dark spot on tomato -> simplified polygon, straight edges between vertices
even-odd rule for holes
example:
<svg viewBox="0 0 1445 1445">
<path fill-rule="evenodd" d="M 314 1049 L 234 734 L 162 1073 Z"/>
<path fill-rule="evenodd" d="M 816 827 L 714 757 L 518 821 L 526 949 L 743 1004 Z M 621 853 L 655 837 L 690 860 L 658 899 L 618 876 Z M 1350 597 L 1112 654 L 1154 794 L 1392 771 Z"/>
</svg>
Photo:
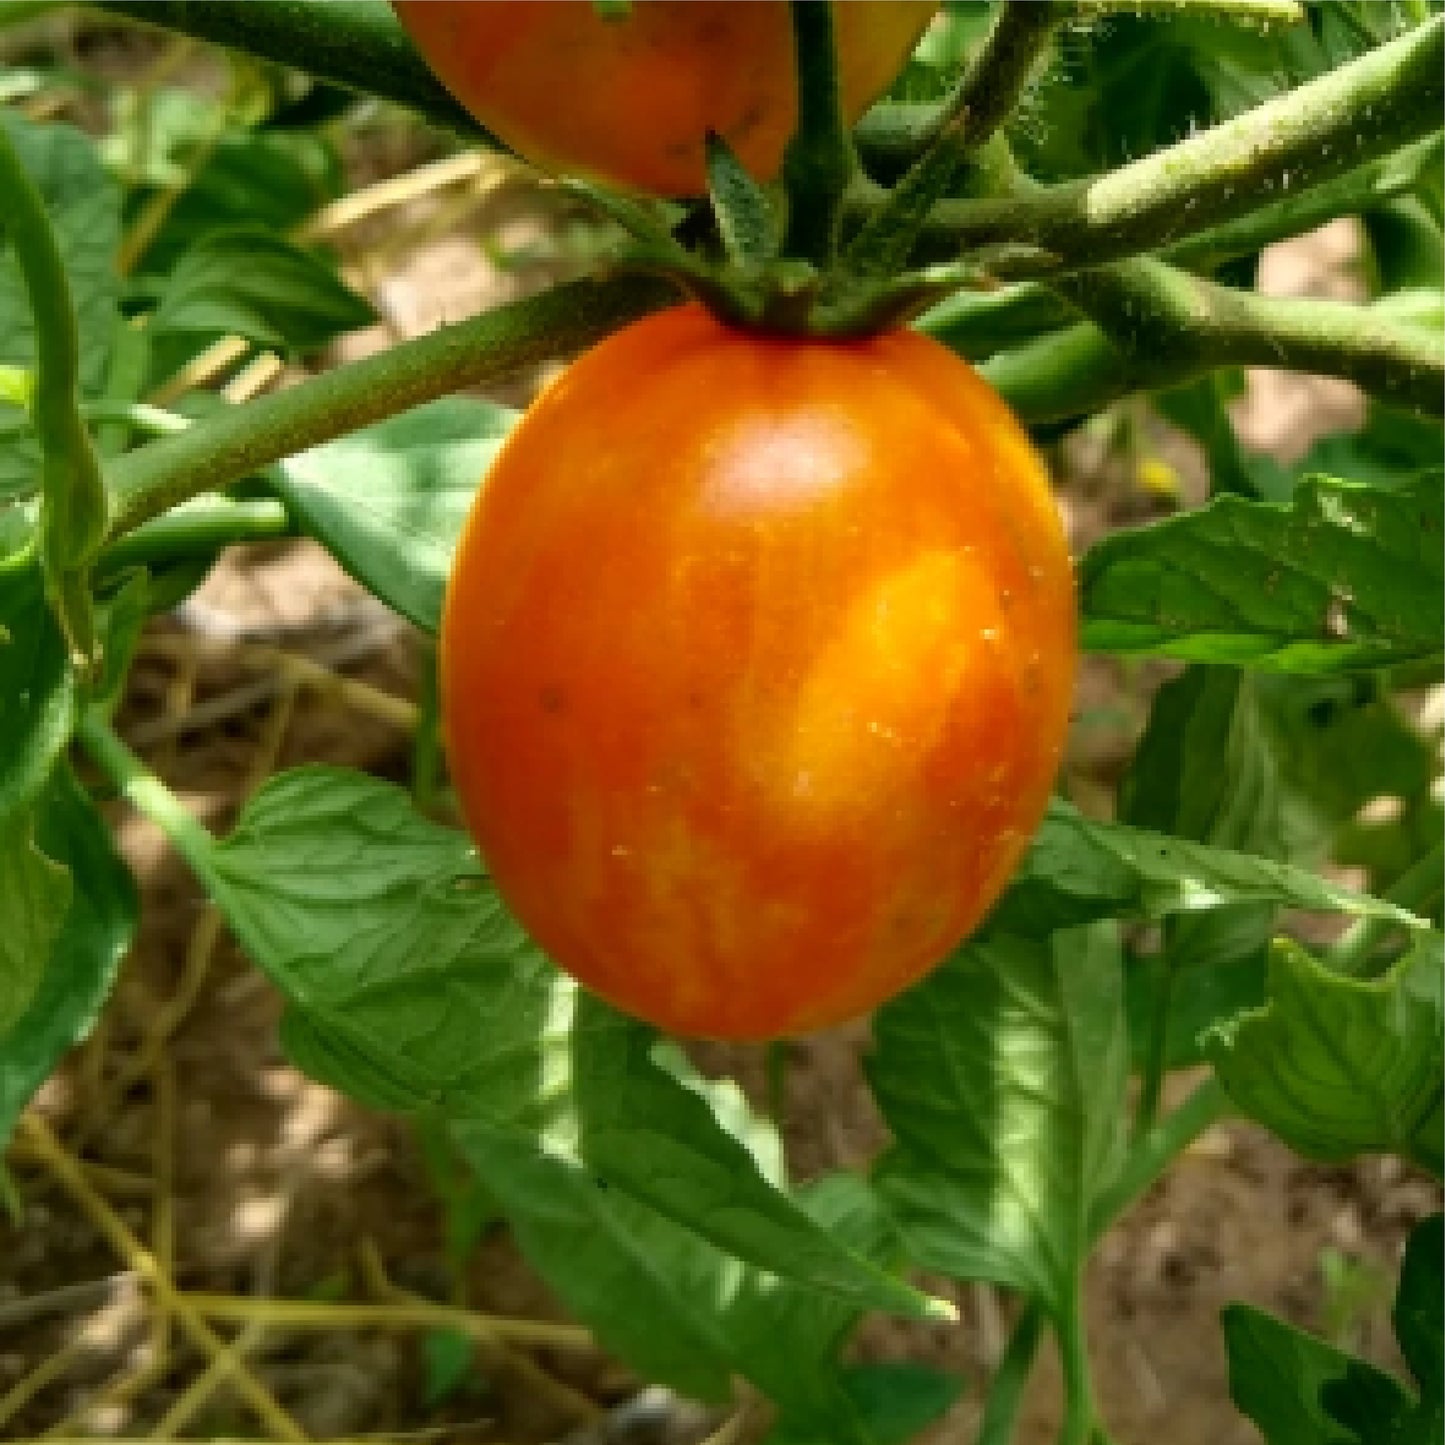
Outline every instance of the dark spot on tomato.
<svg viewBox="0 0 1445 1445">
<path fill-rule="evenodd" d="M 547 713 L 556 715 L 566 711 L 566 694 L 560 686 L 554 684 L 542 687 L 538 694 L 538 700 L 541 707 Z"/>
</svg>

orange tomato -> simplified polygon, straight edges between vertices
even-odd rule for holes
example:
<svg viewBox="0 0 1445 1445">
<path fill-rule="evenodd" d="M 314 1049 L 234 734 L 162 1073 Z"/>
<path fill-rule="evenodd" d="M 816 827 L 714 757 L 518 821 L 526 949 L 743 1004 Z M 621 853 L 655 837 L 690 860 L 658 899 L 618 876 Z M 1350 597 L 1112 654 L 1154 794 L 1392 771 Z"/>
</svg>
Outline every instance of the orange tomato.
<svg viewBox="0 0 1445 1445">
<path fill-rule="evenodd" d="M 589 0 L 394 0 L 394 8 L 426 60 L 461 103 L 508 145 L 545 168 L 663 195 L 696 195 L 706 190 L 704 143 L 709 129 L 724 136 L 753 175 L 773 179 L 796 121 L 795 55 L 786 0 L 637 0 L 625 17 L 604 18 Z M 834 9 L 843 107 L 850 123 L 890 84 L 937 8 L 937 0 L 849 0 Z"/>
<path fill-rule="evenodd" d="M 1072 567 L 1044 469 L 1014 416 L 966 362 L 910 330 L 842 342 L 738 333 L 691 305 L 638 321 L 586 354 L 541 396 L 507 440 L 476 500 L 451 575 L 442 632 L 443 711 L 451 768 L 465 815 L 503 897 L 553 960 L 618 1007 L 678 1033 L 751 1040 L 813 1030 L 863 1013 L 936 965 L 980 919 L 1007 882 L 1045 807 L 1067 727 L 1076 648 Z"/>
</svg>

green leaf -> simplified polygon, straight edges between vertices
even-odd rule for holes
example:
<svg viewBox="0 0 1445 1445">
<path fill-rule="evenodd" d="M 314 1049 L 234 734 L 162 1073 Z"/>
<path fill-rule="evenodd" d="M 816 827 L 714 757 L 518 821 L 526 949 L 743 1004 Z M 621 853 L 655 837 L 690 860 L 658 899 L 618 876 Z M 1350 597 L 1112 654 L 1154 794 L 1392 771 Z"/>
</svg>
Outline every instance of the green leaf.
<svg viewBox="0 0 1445 1445">
<path fill-rule="evenodd" d="M 1433 933 L 1420 936 L 1412 949 L 1381 979 L 1361 980 L 1332 973 L 1291 941 L 1279 940 L 1270 958 L 1268 1003 L 1221 1026 L 1206 1038 L 1206 1051 L 1233 1103 L 1307 1157 L 1339 1161 L 1366 1152 L 1397 1151 L 1439 1175 L 1445 1172 L 1442 1150 L 1442 1076 L 1445 1072 L 1441 936 Z"/>
<path fill-rule="evenodd" d="M 1445 1317 L 1445 1297 L 1441 1285 L 1445 1262 L 1445 1216 L 1437 1214 L 1416 1225 L 1407 1244 L 1393 1315 L 1396 1337 L 1421 1393 L 1415 1400 L 1394 1378 L 1262 1312 L 1237 1303 L 1224 1311 L 1232 1396 L 1240 1409 L 1256 1422 L 1269 1445 L 1438 1445 L 1445 1436 Z"/>
<path fill-rule="evenodd" d="M 1311 673 L 1377 667 L 1439 656 L 1445 627 L 1445 569 L 1441 546 L 1445 510 L 1439 478 L 1422 477 L 1393 491 L 1316 476 L 1301 484 L 1289 506 L 1222 497 L 1197 511 L 1108 537 L 1087 553 L 1080 572 L 1083 646 L 1096 651 L 1237 664 L 1278 671 Z"/>
<path fill-rule="evenodd" d="M 974 939 L 918 986 L 885 1005 L 875 1018 L 876 1051 L 867 1065 L 874 1094 L 897 1143 L 877 1165 L 876 1183 L 902 1234 L 911 1260 L 955 1277 L 987 1280 L 1032 1293 L 1059 1319 L 1066 1313 L 1078 1268 L 1089 1250 L 1089 1206 L 1117 1169 L 1122 1144 L 1121 1113 L 1128 1063 L 1118 947 L 1111 926 L 1061 931 L 1041 940 L 1014 937 L 992 930 Z"/>
<path fill-rule="evenodd" d="M 0 740 L 0 819 L 36 798 L 68 740 L 73 725 L 74 685 L 64 642 L 45 601 L 40 569 L 23 557 L 0 567 Z"/>
<path fill-rule="evenodd" d="M 1222 1312 L 1229 1362 L 1230 1394 L 1238 1408 L 1256 1424 L 1268 1445 L 1378 1445 L 1392 1438 L 1411 1409 L 1410 1397 L 1391 1376 L 1263 1312 L 1242 1304 L 1231 1304 Z"/>
<path fill-rule="evenodd" d="M 148 326 L 151 335 L 194 334 L 210 337 L 234 334 L 285 353 L 313 351 L 342 334 L 370 324 L 377 316 L 371 304 L 345 286 L 328 266 L 311 253 L 258 226 L 213 231 L 182 255 L 164 286 Z"/>
<path fill-rule="evenodd" d="M 210 145 L 209 154 L 167 215 L 165 223 L 143 256 L 141 270 L 146 277 L 170 273 L 185 253 L 210 234 L 244 225 L 284 236 L 302 223 L 320 206 L 344 193 L 346 178 L 333 144 L 319 133 L 304 130 L 248 129 L 215 114 L 214 109 L 190 96 L 164 91 L 151 99 L 159 144 L 147 158 L 153 179 L 162 186 L 185 182 L 188 165 Z M 142 189 L 131 198 L 135 207 L 143 206 L 154 192 Z"/>
<path fill-rule="evenodd" d="M 1445 450 L 1445 428 L 1438 419 L 1421 417 L 1372 403 L 1362 426 L 1354 432 L 1330 434 L 1316 443 L 1298 465 L 1300 474 L 1321 473 L 1388 488 L 1397 487 L 1417 473 L 1439 470 Z"/>
<path fill-rule="evenodd" d="M 850 1366 L 841 1373 L 841 1386 L 851 1401 L 870 1445 L 903 1445 L 947 1413 L 962 1393 L 965 1382 L 959 1377 L 910 1360 Z M 769 1432 L 760 1445 L 835 1445 L 835 1439 L 785 1415 Z"/>
<path fill-rule="evenodd" d="M 464 1122 L 455 1131 L 464 1152 L 502 1206 L 520 1250 L 573 1314 L 590 1327 L 606 1347 L 649 1378 L 696 1398 L 721 1401 L 730 1397 L 732 1376 L 743 1375 L 767 1396 L 812 1423 L 829 1427 L 833 1440 L 858 1440 L 852 1405 L 840 1385 L 830 1357 L 858 1313 L 855 1305 L 825 1297 L 745 1263 L 572 1163 L 538 1154 L 530 1146 Z M 797 1203 L 840 1244 L 878 1258 L 885 1241 L 876 1203 L 862 1179 L 835 1174 L 798 1193 Z M 778 1149 L 768 1125 L 747 1115 L 731 1084 L 709 1084 L 702 1095 L 720 1108 L 720 1120 L 746 1129 L 739 1141 L 765 1155 Z"/>
<path fill-rule="evenodd" d="M 55 1067 L 66 1050 L 86 1035 L 106 997 L 133 935 L 138 909 L 134 886 L 103 819 L 67 769 L 57 769 L 38 810 L 37 841 L 43 852 L 80 882 L 72 889 L 45 959 L 39 985 L 26 1010 L 6 1032 L 0 1029 L 0 1149 L 30 1099 Z M 6 909 L 7 936 L 13 928 L 12 914 Z"/>
<path fill-rule="evenodd" d="M 103 384 L 120 289 L 113 261 L 120 237 L 120 193 L 103 167 L 90 139 L 70 126 L 56 123 L 36 126 L 14 111 L 4 110 L 0 119 L 21 161 L 38 188 L 52 222 L 71 292 L 80 346 L 80 384 L 86 394 L 96 394 Z M 0 224 L 0 365 L 29 369 L 35 365 L 34 321 L 25 285 Z M 32 434 L 25 433 L 0 442 L 0 498 L 34 492 L 39 484 L 40 450 Z"/>
<path fill-rule="evenodd" d="M 1437 843 L 1445 829 L 1445 813 L 1431 791 L 1438 772 L 1437 743 L 1423 736 L 1396 704 L 1373 683 L 1345 677 L 1305 679 L 1261 676 L 1256 679 L 1267 726 L 1290 800 L 1291 834 L 1300 832 L 1327 848 L 1335 862 L 1365 865 L 1372 871 L 1372 892 L 1381 893 L 1416 860 Z M 1361 817 L 1361 809 L 1379 799 L 1393 800 L 1392 811 L 1379 818 Z"/>
<path fill-rule="evenodd" d="M 1400 6 L 1373 0 L 1318 0 L 1307 5 L 1307 24 L 1264 27 L 1229 22 L 1182 5 L 1165 14 L 1114 15 L 1062 44 L 1059 59 L 1014 121 L 1010 133 L 1026 171 L 1040 179 L 1057 179 L 1108 170 L 1213 125 L 1343 63 L 1348 58 L 1384 41 L 1403 27 Z"/>
<path fill-rule="evenodd" d="M 1120 814 L 1131 824 L 1275 858 L 1300 856 L 1289 835 L 1280 769 L 1260 709 L 1255 681 L 1241 670 L 1195 666 L 1160 689 L 1120 793 Z M 1169 990 L 1163 1056 L 1166 1069 L 1200 1061 L 1199 1039 L 1209 1026 L 1263 1001 L 1265 962 L 1276 909 L 1267 903 L 1223 908 L 1166 920 L 1160 956 L 1129 967 L 1127 989 L 1131 1044 L 1137 1064 L 1145 1064 L 1159 1023 L 1160 989 Z M 1312 844 L 1319 830 L 1310 827 L 1300 830 Z"/>
<path fill-rule="evenodd" d="M 38 985 L 70 899 L 71 879 L 66 869 L 41 853 L 34 841 L 34 819 L 29 809 L 21 808 L 0 817 L 0 916 L 6 923 L 0 931 L 0 1032 L 8 1028 L 25 1011 Z"/>
<path fill-rule="evenodd" d="M 778 240 L 772 207 L 764 190 L 745 169 L 723 136 L 709 132 L 706 151 L 709 194 L 720 232 L 730 257 L 739 264 L 745 266 L 761 264 L 773 258 L 777 250 Z"/>
<path fill-rule="evenodd" d="M 512 410 L 481 401 L 455 398 L 431 403 L 293 457 L 273 470 L 274 488 L 303 526 L 370 590 L 423 629 L 434 633 L 439 626 L 443 597 L 459 535 L 483 478 L 517 416 Z"/>
<path fill-rule="evenodd" d="M 1163 1064 L 1167 1071 L 1191 1067 L 1205 1061 L 1203 1038 L 1212 1027 L 1265 1002 L 1268 946 L 1258 942 L 1259 921 L 1242 910 L 1223 909 L 1201 917 L 1198 930 L 1191 930 L 1186 939 L 1170 939 L 1164 956 L 1134 960 L 1126 974 L 1126 1003 L 1133 1068 L 1145 1068 L 1164 981 L 1163 970 L 1166 961 L 1176 970 L 1170 987 Z"/>
<path fill-rule="evenodd" d="M 1053 799 L 1041 827 L 1012 884 L 991 917 L 993 925 L 1007 932 L 1033 936 L 1099 919 L 1125 916 L 1157 918 L 1242 904 L 1273 904 L 1305 910 L 1340 912 L 1359 917 L 1378 917 L 1418 929 L 1423 921 L 1387 901 L 1352 892 L 1299 867 L 1123 825 L 1090 821 L 1065 802 Z"/>
<path fill-rule="evenodd" d="M 280 987 L 293 1008 L 284 1041 L 308 1071 L 370 1102 L 468 1120 L 587 1171 L 739 1257 L 862 1306 L 928 1313 L 925 1298 L 836 1243 L 763 1177 L 746 1151 L 717 1125 L 705 1102 L 655 1061 L 652 1033 L 582 992 L 548 962 L 505 911 L 465 835 L 422 819 L 401 789 L 346 770 L 317 767 L 274 776 L 250 803 L 230 838 L 208 851 L 202 863 L 209 889 L 247 951 Z"/>
</svg>

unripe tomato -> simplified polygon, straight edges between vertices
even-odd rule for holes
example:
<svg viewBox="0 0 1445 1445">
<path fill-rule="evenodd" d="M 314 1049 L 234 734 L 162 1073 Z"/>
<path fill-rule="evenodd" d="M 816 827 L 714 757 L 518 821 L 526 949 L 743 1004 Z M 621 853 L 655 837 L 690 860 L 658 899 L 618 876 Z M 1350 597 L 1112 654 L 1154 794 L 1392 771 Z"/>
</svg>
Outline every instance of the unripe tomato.
<svg viewBox="0 0 1445 1445">
<path fill-rule="evenodd" d="M 734 332 L 692 305 L 646 317 L 594 348 L 542 394 L 505 443 L 476 500 L 450 579 L 442 632 L 443 713 L 452 772 L 465 815 L 502 895 L 552 959 L 618 1007 L 679 1033 L 751 1040 L 806 1031 L 862 1014 L 933 967 L 976 924 L 1007 882 L 1044 809 L 1066 731 L 1075 656 L 1074 592 L 1067 548 L 1043 467 L 1007 406 L 964 361 L 910 330 L 839 343 Z"/>
<path fill-rule="evenodd" d="M 480 4 L 450 0 L 394 0 L 394 8 L 426 60 L 452 92 L 484 125 L 521 154 L 550 169 L 662 195 L 696 195 L 706 190 L 704 144 L 709 129 L 725 137 L 752 174 L 764 180 L 775 176 L 796 120 L 794 52 L 787 0 L 636 0 L 627 15 L 607 19 L 587 0 L 489 0 Z M 938 6 L 937 0 L 849 0 L 834 9 L 842 104 L 850 125 L 892 81 Z"/>
</svg>

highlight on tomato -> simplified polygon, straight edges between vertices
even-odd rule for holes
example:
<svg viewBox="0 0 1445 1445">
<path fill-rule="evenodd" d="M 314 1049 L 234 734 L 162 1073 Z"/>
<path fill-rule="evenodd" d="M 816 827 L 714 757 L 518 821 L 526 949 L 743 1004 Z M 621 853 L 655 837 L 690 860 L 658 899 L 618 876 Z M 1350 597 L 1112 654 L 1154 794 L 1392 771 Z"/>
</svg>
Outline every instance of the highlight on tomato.
<svg viewBox="0 0 1445 1445">
<path fill-rule="evenodd" d="M 705 139 L 710 130 L 724 137 L 751 173 L 764 181 L 775 177 L 797 117 L 794 49 L 787 0 L 637 0 L 617 16 L 605 16 L 591 0 L 493 0 L 463 4 L 452 0 L 393 0 L 396 12 L 429 65 L 472 114 L 519 154 L 548 169 L 660 195 L 699 195 L 706 189 Z M 937 0 L 850 0 L 834 9 L 842 108 L 850 124 L 890 85 L 937 8 Z"/>
<path fill-rule="evenodd" d="M 442 632 L 443 713 L 451 767 L 463 811 L 503 897 L 553 960 L 615 1005 L 675 1033 L 745 1040 L 797 1034 L 861 1015 L 932 968 L 978 923 L 1009 879 L 1045 807 L 1067 729 L 1075 656 L 1075 593 L 1066 542 L 1043 466 L 1008 408 L 965 361 L 907 329 L 843 342 L 742 333 L 689 305 L 647 317 L 601 343 L 544 392 L 508 439 L 475 502 L 451 576 Z"/>
</svg>

